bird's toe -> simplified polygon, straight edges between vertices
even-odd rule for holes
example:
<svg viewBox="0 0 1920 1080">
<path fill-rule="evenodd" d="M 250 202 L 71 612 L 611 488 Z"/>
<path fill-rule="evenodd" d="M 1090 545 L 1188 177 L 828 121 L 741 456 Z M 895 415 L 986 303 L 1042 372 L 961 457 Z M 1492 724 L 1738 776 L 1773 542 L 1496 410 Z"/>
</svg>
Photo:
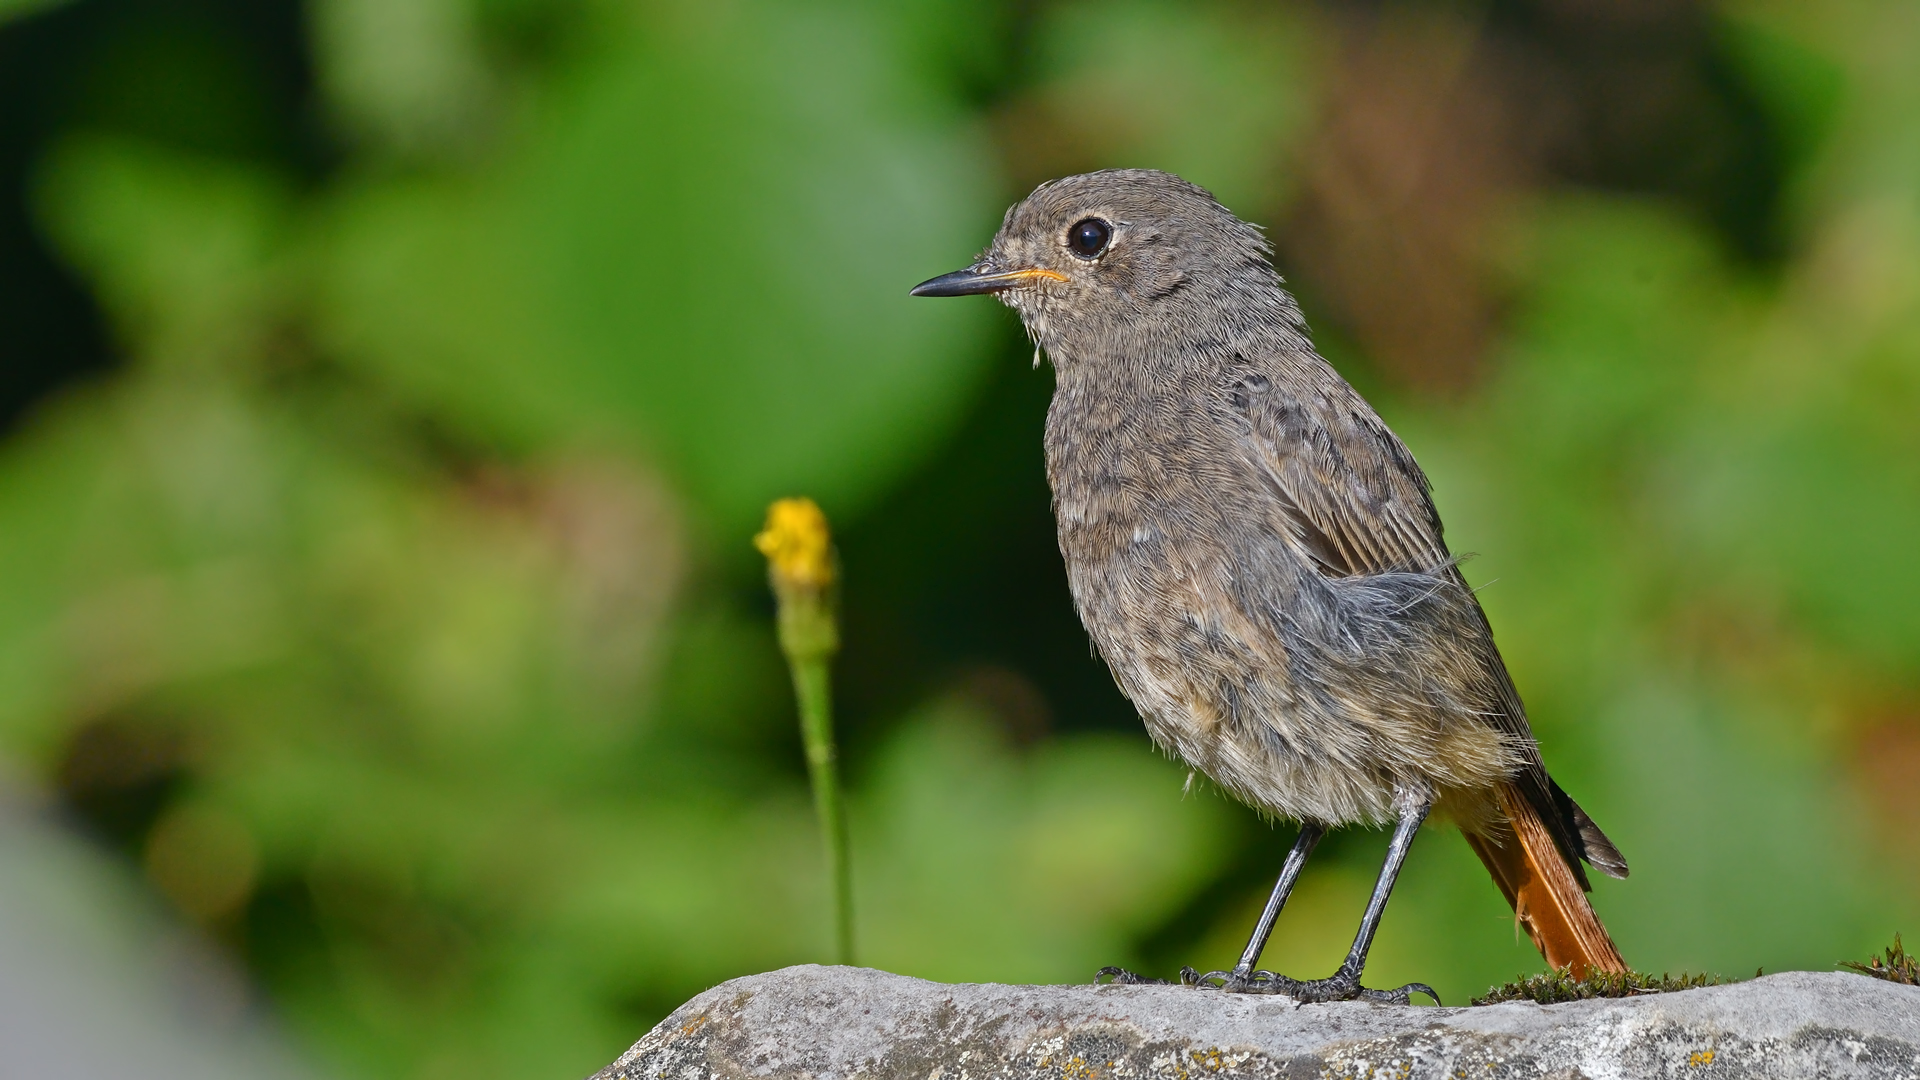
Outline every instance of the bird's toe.
<svg viewBox="0 0 1920 1080">
<path fill-rule="evenodd" d="M 1105 966 L 1096 973 L 1095 985 L 1170 985 L 1167 980 L 1157 979 L 1140 975 L 1118 966 Z"/>
</svg>

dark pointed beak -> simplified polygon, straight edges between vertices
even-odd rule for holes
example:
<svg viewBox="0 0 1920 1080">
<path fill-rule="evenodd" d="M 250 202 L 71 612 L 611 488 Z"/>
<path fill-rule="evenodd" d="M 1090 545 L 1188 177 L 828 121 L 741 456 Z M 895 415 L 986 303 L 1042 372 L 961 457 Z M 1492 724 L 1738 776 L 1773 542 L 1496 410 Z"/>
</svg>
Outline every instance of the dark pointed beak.
<svg viewBox="0 0 1920 1080">
<path fill-rule="evenodd" d="M 910 295 L 918 297 L 949 297 L 992 293 L 1030 285 L 1043 280 L 1068 281 L 1067 276 L 1051 270 L 1033 268 L 994 273 L 989 273 L 970 268 L 942 275 L 921 283 L 912 289 Z"/>
</svg>

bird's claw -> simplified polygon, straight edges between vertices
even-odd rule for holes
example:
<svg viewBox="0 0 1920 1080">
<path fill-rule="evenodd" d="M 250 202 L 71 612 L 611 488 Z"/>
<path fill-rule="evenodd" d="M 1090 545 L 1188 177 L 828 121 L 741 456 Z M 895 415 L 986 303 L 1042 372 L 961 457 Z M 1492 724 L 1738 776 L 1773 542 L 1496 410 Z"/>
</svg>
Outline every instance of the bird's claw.
<svg viewBox="0 0 1920 1080">
<path fill-rule="evenodd" d="M 1276 994 L 1286 992 L 1285 984 L 1292 981 L 1265 971 L 1243 974 L 1231 971 L 1213 971 L 1202 974 L 1192 967 L 1184 967 L 1180 973 L 1180 983 L 1188 987 L 1217 989 L 1229 993 Z"/>
<path fill-rule="evenodd" d="M 1442 1003 L 1436 992 L 1426 984 L 1410 983 L 1392 990 L 1373 990 L 1361 986 L 1358 976 L 1339 973 L 1326 979 L 1303 981 L 1265 970 L 1243 973 L 1228 971 L 1214 971 L 1202 974 L 1192 967 L 1184 967 L 1180 973 L 1180 984 L 1188 987 L 1217 989 L 1226 993 L 1285 995 L 1303 1003 L 1361 1000 L 1409 1006 L 1411 994 L 1416 992 L 1429 996 L 1437 1006 Z"/>
<path fill-rule="evenodd" d="M 1095 985 L 1170 985 L 1169 981 L 1142 976 L 1117 966 L 1108 966 L 1100 969 L 1096 974 Z M 1111 979 L 1103 984 L 1102 979 Z"/>
<path fill-rule="evenodd" d="M 1443 1004 L 1437 993 L 1428 985 L 1421 983 L 1409 983 L 1393 990 L 1374 990 L 1362 988 L 1359 996 L 1365 1000 L 1401 1005 L 1411 1005 L 1410 998 L 1412 993 L 1420 993 L 1430 998 L 1436 1006 Z"/>
</svg>

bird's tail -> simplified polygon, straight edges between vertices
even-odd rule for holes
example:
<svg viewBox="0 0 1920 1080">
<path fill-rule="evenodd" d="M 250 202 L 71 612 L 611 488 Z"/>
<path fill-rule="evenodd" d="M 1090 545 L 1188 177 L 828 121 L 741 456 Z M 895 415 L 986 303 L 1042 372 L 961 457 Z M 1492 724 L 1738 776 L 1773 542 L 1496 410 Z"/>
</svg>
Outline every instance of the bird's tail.
<svg viewBox="0 0 1920 1080">
<path fill-rule="evenodd" d="M 1515 916 L 1552 968 L 1568 968 L 1576 979 L 1595 972 L 1620 974 L 1629 968 L 1587 898 L 1581 874 L 1563 854 L 1549 826 L 1531 800 L 1512 784 L 1503 783 L 1496 789 L 1499 805 L 1508 826 L 1508 836 L 1494 836 L 1469 832 L 1466 837 L 1515 911 Z M 1624 861 L 1616 876 L 1624 876 Z"/>
</svg>

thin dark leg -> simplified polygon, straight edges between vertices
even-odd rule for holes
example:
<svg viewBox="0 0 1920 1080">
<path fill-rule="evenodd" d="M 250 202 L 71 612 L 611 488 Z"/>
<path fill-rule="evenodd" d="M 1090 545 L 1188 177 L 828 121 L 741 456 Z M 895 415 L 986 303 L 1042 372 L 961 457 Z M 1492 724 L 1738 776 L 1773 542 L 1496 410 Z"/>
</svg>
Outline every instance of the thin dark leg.
<svg viewBox="0 0 1920 1080">
<path fill-rule="evenodd" d="M 1280 874 L 1239 961 L 1231 972 L 1210 972 L 1203 975 L 1191 968 L 1182 969 L 1181 980 L 1186 985 L 1217 985 L 1234 988 L 1249 981 L 1276 922 L 1309 856 L 1325 834 L 1325 826 L 1303 822 L 1298 836 L 1287 856 Z"/>
<path fill-rule="evenodd" d="M 1275 922 L 1286 902 L 1308 858 L 1325 832 L 1324 826 L 1303 822 L 1296 840 L 1288 854 L 1280 874 L 1246 947 L 1233 971 L 1235 976 L 1246 977 L 1252 973 L 1268 941 Z"/>
<path fill-rule="evenodd" d="M 1413 841 L 1430 808 L 1430 800 L 1406 805 L 1398 819 L 1385 861 L 1348 956 L 1334 976 L 1322 980 L 1300 981 L 1268 971 L 1254 971 L 1242 977 L 1238 972 L 1228 975 L 1220 985 L 1226 991 L 1285 994 L 1302 1001 L 1316 1002 L 1357 998 L 1407 1005 L 1412 992 L 1420 992 L 1439 1002 L 1437 994 L 1425 984 L 1411 983 L 1391 991 L 1366 990 L 1360 983 L 1367 956 L 1395 883 Z"/>
<path fill-rule="evenodd" d="M 1377 928 L 1412 843 L 1430 808 L 1430 803 L 1423 802 L 1404 811 L 1398 821 L 1380 874 L 1350 951 L 1334 980 L 1350 979 L 1357 988 Z M 1432 990 L 1421 984 L 1409 984 L 1409 988 L 1418 990 L 1438 1001 Z"/>
<path fill-rule="evenodd" d="M 1274 924 L 1312 851 L 1325 833 L 1325 827 L 1316 824 L 1302 823 L 1299 834 L 1290 850 L 1278 879 L 1238 964 L 1232 972 L 1212 972 L 1202 975 L 1191 967 L 1181 969 L 1180 980 L 1183 985 L 1226 985 L 1247 982 L 1270 936 Z M 1148 979 L 1119 967 L 1105 967 L 1096 976 L 1096 981 L 1107 977 L 1120 984 L 1164 984 L 1164 980 Z"/>
<path fill-rule="evenodd" d="M 1265 945 L 1273 925 L 1306 859 L 1322 833 L 1304 825 L 1273 892 L 1235 971 L 1200 974 L 1192 968 L 1182 969 L 1181 982 L 1190 986 L 1218 986 L 1225 991 L 1288 995 L 1304 1003 L 1362 999 L 1406 1005 L 1412 992 L 1423 993 L 1439 1004 L 1438 994 L 1423 983 L 1410 983 L 1391 991 L 1370 990 L 1361 986 L 1361 975 L 1379 923 L 1413 841 L 1430 808 L 1431 800 L 1406 803 L 1397 821 L 1385 861 L 1348 956 L 1332 977 L 1305 982 L 1264 970 L 1250 970 Z M 1103 968 L 1099 976 L 1121 983 L 1160 983 L 1117 968 Z"/>
</svg>

